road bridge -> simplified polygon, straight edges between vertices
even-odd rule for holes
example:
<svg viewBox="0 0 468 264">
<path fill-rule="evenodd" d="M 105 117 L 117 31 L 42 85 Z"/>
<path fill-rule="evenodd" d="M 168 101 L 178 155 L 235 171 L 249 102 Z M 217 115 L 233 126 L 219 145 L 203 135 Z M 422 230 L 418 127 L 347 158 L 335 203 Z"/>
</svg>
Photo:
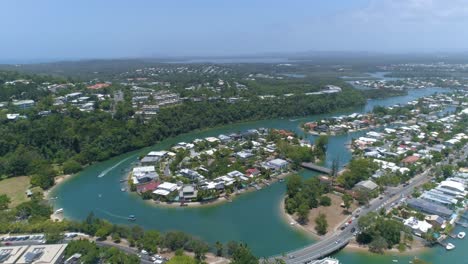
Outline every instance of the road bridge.
<svg viewBox="0 0 468 264">
<path fill-rule="evenodd" d="M 331 174 L 331 169 L 317 165 L 313 163 L 309 163 L 305 162 L 300 164 L 302 165 L 301 166 L 307 169 L 312 170 L 323 173 L 330 174 Z"/>
</svg>

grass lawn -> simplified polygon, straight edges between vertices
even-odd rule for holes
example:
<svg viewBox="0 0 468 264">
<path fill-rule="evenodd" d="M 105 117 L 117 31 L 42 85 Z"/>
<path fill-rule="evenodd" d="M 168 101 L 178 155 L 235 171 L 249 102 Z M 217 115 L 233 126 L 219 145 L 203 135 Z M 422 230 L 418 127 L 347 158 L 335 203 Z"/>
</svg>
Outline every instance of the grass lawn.
<svg viewBox="0 0 468 264">
<path fill-rule="evenodd" d="M 26 176 L 21 176 L 15 177 L 5 179 L 0 181 L 0 194 L 5 194 L 11 199 L 10 208 L 14 207 L 23 202 L 27 201 L 27 197 L 25 192 L 30 186 L 30 177 Z"/>
</svg>

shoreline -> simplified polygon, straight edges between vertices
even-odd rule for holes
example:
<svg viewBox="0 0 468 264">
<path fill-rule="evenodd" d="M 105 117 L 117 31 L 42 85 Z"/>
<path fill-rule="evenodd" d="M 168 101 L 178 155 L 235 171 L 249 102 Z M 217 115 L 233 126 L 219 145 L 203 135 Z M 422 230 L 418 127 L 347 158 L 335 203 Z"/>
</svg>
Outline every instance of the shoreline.
<svg viewBox="0 0 468 264">
<path fill-rule="evenodd" d="M 321 236 L 311 230 L 300 224 L 294 219 L 292 215 L 288 214 L 284 209 L 284 200 L 286 196 L 284 196 L 281 201 L 279 205 L 280 216 L 291 228 L 300 232 L 312 238 L 317 241 L 321 240 L 333 235 L 338 231 L 339 226 L 343 223 L 340 223 L 334 227 L 330 227 L 330 231 L 325 235 Z M 405 251 L 400 252 L 397 248 L 388 249 L 384 251 L 383 255 L 393 254 L 402 255 L 407 255 L 424 252 L 430 250 L 430 247 L 424 246 L 420 240 L 414 239 L 414 245 L 410 248 L 406 248 Z M 351 252 L 365 253 L 373 255 L 379 255 L 376 253 L 370 252 L 368 246 L 361 245 L 356 242 L 354 238 L 342 249 Z"/>
<path fill-rule="evenodd" d="M 430 247 L 427 247 L 414 240 L 418 244 L 410 248 L 406 248 L 405 251 L 400 251 L 396 248 L 388 249 L 386 249 L 382 255 L 390 255 L 388 254 L 396 255 L 400 255 L 402 256 L 409 255 L 417 253 L 421 253 L 430 250 Z M 359 244 L 353 239 L 345 246 L 344 250 L 351 252 L 366 253 L 374 255 L 381 255 L 376 253 L 370 252 L 368 246 L 361 245 Z"/>
<path fill-rule="evenodd" d="M 242 196 L 246 194 L 262 190 L 262 189 L 267 188 L 271 185 L 277 183 L 296 172 L 297 171 L 294 171 L 281 174 L 276 177 L 272 177 L 267 183 L 258 183 L 263 188 L 257 189 L 254 187 L 250 186 L 237 193 L 233 193 L 228 199 L 226 196 L 221 196 L 211 200 L 202 202 L 184 202 L 182 207 L 180 201 L 174 202 L 157 202 L 151 199 L 149 200 L 143 200 L 140 195 L 136 192 L 126 192 L 130 194 L 138 196 L 139 198 L 147 204 L 155 207 L 166 208 L 200 208 L 205 207 L 218 206 L 227 203 L 233 202 L 237 198 Z"/>
<path fill-rule="evenodd" d="M 53 191 L 55 189 L 63 183 L 70 179 L 71 177 L 75 175 L 76 174 L 65 174 L 61 175 L 54 177 L 54 185 L 50 188 L 47 190 L 43 191 L 43 196 L 45 200 L 49 200 L 53 197 L 49 197 L 50 195 Z"/>
</svg>

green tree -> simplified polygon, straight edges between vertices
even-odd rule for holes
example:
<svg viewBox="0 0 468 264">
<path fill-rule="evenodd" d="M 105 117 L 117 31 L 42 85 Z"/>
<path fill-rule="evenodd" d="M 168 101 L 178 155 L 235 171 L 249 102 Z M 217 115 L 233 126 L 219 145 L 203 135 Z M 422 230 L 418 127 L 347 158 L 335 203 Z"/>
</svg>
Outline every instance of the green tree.
<svg viewBox="0 0 468 264">
<path fill-rule="evenodd" d="M 223 256 L 223 249 L 224 251 L 223 244 L 221 242 L 217 241 L 216 241 L 215 245 L 216 255 L 219 256 Z"/>
<path fill-rule="evenodd" d="M 303 224 L 307 223 L 308 219 L 308 216 L 310 209 L 307 204 L 301 204 L 298 209 L 297 214 L 298 212 L 298 221 L 302 224 Z"/>
<path fill-rule="evenodd" d="M 331 204 L 331 198 L 327 196 L 321 196 L 320 199 L 320 205 L 323 206 L 330 206 Z"/>
<path fill-rule="evenodd" d="M 325 214 L 321 213 L 320 213 L 315 220 L 316 225 L 315 228 L 315 229 L 319 235 L 324 235 L 327 233 L 328 223 Z"/>
<path fill-rule="evenodd" d="M 232 255 L 232 259 L 231 264 L 258 264 L 259 262 L 258 258 L 253 255 L 248 247 L 244 244 L 239 244 L 239 245 L 233 253 Z"/>
<path fill-rule="evenodd" d="M 161 239 L 160 234 L 158 231 L 152 230 L 148 230 L 150 231 L 146 231 L 141 239 L 137 241 L 138 243 L 138 247 L 144 249 L 149 252 L 152 253 L 157 253 L 158 247 L 159 244 Z"/>
<path fill-rule="evenodd" d="M 185 255 L 180 255 L 182 256 L 176 256 L 170 259 L 167 263 L 168 264 L 197 264 L 198 262 L 193 258 L 189 256 Z"/>
<path fill-rule="evenodd" d="M 76 161 L 72 159 L 71 159 L 67 161 L 63 164 L 63 172 L 66 174 L 70 174 L 75 173 L 81 170 L 82 168 L 81 164 Z"/>
<path fill-rule="evenodd" d="M 369 250 L 372 252 L 382 254 L 387 247 L 388 249 L 388 244 L 386 240 L 382 237 L 380 236 L 376 236 L 369 245 Z"/>
<path fill-rule="evenodd" d="M 343 195 L 342 198 L 344 205 L 344 206 L 348 212 L 353 200 L 352 196 L 346 193 L 346 194 Z"/>
<path fill-rule="evenodd" d="M 0 210 L 3 210 L 8 209 L 9 204 L 11 203 L 11 199 L 6 195 L 5 194 L 1 194 L 0 197 Z"/>
</svg>

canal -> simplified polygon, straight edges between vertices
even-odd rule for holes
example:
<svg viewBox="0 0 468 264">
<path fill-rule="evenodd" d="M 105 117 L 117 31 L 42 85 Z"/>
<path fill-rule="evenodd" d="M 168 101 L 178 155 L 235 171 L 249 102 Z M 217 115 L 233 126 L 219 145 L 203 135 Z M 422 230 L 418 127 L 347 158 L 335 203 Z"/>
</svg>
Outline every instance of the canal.
<svg viewBox="0 0 468 264">
<path fill-rule="evenodd" d="M 285 191 L 285 183 L 277 183 L 259 191 L 241 195 L 232 202 L 210 207 L 196 208 L 165 208 L 157 207 L 133 194 L 121 191 L 119 180 L 125 177 L 139 155 L 152 150 L 163 150 L 180 141 L 188 142 L 196 139 L 261 127 L 287 129 L 303 134 L 299 128 L 299 123 L 336 115 L 370 111 L 376 105 L 389 106 L 410 101 L 421 97 L 448 90 L 439 88 L 427 88 L 429 89 L 410 90 L 408 95 L 369 101 L 363 107 L 343 112 L 296 119 L 282 119 L 266 120 L 236 124 L 185 134 L 165 140 L 154 146 L 122 155 L 88 167 L 53 190 L 51 195 L 59 197 L 54 201 L 54 208 L 64 208 L 64 214 L 66 218 L 82 220 L 92 211 L 96 216 L 118 224 L 128 224 L 127 215 L 134 214 L 137 218 L 136 223 L 146 229 L 154 229 L 162 231 L 179 230 L 189 233 L 211 243 L 218 241 L 225 242 L 233 240 L 246 242 L 256 255 L 260 257 L 280 254 L 314 242 L 309 236 L 290 227 L 288 223 L 281 217 L 279 205 Z M 363 132 L 330 137 L 325 166 L 330 167 L 333 159 L 339 158 L 341 165 L 346 164 L 352 156 L 345 146 L 352 138 L 360 136 Z M 345 263 L 370 263 L 391 261 L 391 257 L 344 251 L 335 255 Z M 448 263 L 437 261 L 441 258 L 440 249 L 426 251 L 422 257 L 429 258 L 434 263 Z M 318 174 L 303 170 L 299 172 L 305 179 Z M 457 255 L 461 250 L 455 250 L 447 254 Z M 308 135 L 303 135 L 313 141 L 315 137 Z M 460 249 L 467 246 L 466 241 L 463 246 L 455 244 Z M 406 257 L 397 257 L 403 261 Z"/>
</svg>

